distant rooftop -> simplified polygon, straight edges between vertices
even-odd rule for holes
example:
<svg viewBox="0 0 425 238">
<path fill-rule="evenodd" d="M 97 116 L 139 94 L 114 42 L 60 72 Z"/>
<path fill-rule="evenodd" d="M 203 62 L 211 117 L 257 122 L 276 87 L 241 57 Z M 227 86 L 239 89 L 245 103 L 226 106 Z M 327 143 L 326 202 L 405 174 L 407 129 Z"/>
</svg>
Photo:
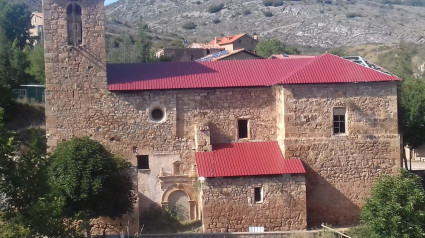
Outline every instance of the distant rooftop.
<svg viewBox="0 0 425 238">
<path fill-rule="evenodd" d="M 215 37 L 215 39 L 214 40 L 210 42 L 210 44 L 217 45 L 224 45 L 229 44 L 234 42 L 245 35 L 247 34 L 239 34 L 237 35 L 233 35 L 222 37 Z"/>
</svg>

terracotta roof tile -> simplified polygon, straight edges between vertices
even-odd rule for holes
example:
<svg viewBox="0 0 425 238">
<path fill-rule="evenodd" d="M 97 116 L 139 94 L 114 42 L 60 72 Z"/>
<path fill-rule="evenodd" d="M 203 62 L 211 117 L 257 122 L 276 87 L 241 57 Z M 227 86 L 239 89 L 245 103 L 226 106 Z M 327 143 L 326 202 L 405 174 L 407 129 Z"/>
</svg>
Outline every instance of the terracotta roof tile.
<svg viewBox="0 0 425 238">
<path fill-rule="evenodd" d="M 209 43 L 214 45 L 216 44 L 220 45 L 224 45 L 232 43 L 246 34 L 240 34 L 236 35 L 227 36 L 219 38 L 218 37 Z M 217 39 L 217 43 L 216 41 Z"/>
</svg>

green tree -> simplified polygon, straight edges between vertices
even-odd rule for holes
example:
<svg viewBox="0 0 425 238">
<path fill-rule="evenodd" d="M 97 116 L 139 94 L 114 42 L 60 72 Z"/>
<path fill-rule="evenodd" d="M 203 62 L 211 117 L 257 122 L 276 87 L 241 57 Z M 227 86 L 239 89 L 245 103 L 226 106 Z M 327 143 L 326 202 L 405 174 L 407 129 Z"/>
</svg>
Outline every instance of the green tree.
<svg viewBox="0 0 425 238">
<path fill-rule="evenodd" d="M 425 83 L 423 80 L 413 77 L 405 77 L 402 83 L 401 81 L 399 93 L 400 115 L 399 117 L 403 136 L 403 144 L 411 147 L 412 148 L 416 148 L 421 145 L 425 142 Z"/>
<path fill-rule="evenodd" d="M 370 232 L 372 238 L 418 238 L 425 237 L 425 194 L 421 183 L 421 179 L 416 175 L 412 174 L 405 170 L 401 170 L 400 174 L 396 177 L 392 177 L 386 176 L 379 179 L 372 188 L 371 198 L 367 199 L 362 209 L 361 218 Z"/>
<path fill-rule="evenodd" d="M 0 27 L 0 107 L 6 108 L 9 104 L 11 99 L 13 96 L 13 89 L 15 89 L 21 84 L 26 83 L 30 81 L 30 76 L 24 72 L 29 64 L 26 57 L 25 53 L 17 46 L 17 39 L 12 43 L 8 40 L 3 31 Z"/>
<path fill-rule="evenodd" d="M 29 42 L 31 43 L 32 41 L 29 34 L 29 29 L 32 29 L 31 22 L 31 12 L 25 4 L 19 4 L 4 0 L 0 0 L 0 26 L 4 31 L 7 38 L 10 42 L 16 41 L 16 46 L 21 49 Z"/>
<path fill-rule="evenodd" d="M 145 24 L 141 24 L 138 26 L 139 30 L 138 40 L 136 41 L 137 57 L 137 61 L 140 62 L 149 62 L 153 61 L 152 52 L 151 54 L 152 43 L 149 39 L 147 35 L 148 32 L 150 31 L 148 26 Z"/>
<path fill-rule="evenodd" d="M 22 224 L 12 221 L 5 221 L 4 222 L 2 218 L 0 218 L 0 237 L 5 238 L 29 238 L 33 237 L 30 232 L 28 228 L 24 227 Z"/>
<path fill-rule="evenodd" d="M 293 47 L 289 47 L 282 43 L 280 40 L 276 39 L 269 39 L 271 40 L 263 41 L 258 43 L 256 49 L 257 54 L 265 58 L 269 57 L 273 54 L 280 54 L 284 53 L 289 54 L 300 54 L 300 52 L 297 48 Z"/>
<path fill-rule="evenodd" d="M 403 42 L 398 45 L 398 47 L 378 56 L 378 63 L 388 69 L 388 70 L 402 79 L 398 85 L 398 109 L 399 127 L 401 130 L 403 145 L 414 149 L 425 143 L 425 83 L 424 79 L 419 77 L 414 74 L 412 57 L 416 54 L 421 46 Z M 407 160 L 405 154 L 404 157 L 405 166 L 407 169 Z"/>
<path fill-rule="evenodd" d="M 29 68 L 27 68 L 25 72 L 32 76 L 37 82 L 41 84 L 45 84 L 45 74 L 44 53 L 44 46 L 41 44 L 39 44 L 27 52 L 27 56 L 29 63 Z"/>
<path fill-rule="evenodd" d="M 99 143 L 86 137 L 81 138 L 74 138 L 59 145 L 52 156 L 49 171 L 50 183 L 56 197 L 63 198 L 64 204 L 64 216 L 82 220 L 87 233 L 87 237 L 90 237 L 90 219 L 102 216 L 107 216 L 113 218 L 121 217 L 124 214 L 132 211 L 133 203 L 135 198 L 132 192 L 133 186 L 131 179 L 127 174 L 130 164 L 122 159 L 116 158 Z"/>
</svg>

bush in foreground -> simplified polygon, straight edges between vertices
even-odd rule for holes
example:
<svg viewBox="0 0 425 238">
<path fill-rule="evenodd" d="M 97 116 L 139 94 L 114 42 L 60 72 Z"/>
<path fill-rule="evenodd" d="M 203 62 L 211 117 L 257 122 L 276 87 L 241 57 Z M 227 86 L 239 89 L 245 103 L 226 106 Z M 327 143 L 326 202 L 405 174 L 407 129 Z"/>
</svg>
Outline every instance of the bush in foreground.
<svg viewBox="0 0 425 238">
<path fill-rule="evenodd" d="M 362 209 L 361 218 L 370 232 L 370 237 L 375 238 L 381 237 L 390 238 L 416 238 L 425 237 L 425 194 L 419 177 L 403 169 L 398 176 L 394 177 L 387 176 L 380 178 L 372 188 L 371 198 L 367 199 Z"/>
</svg>

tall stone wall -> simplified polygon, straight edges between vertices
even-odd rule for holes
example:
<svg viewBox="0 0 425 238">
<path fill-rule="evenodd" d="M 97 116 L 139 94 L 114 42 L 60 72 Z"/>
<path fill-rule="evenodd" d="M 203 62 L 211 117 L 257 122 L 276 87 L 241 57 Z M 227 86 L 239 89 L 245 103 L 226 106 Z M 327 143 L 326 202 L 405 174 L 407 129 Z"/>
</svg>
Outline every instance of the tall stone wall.
<svg viewBox="0 0 425 238">
<path fill-rule="evenodd" d="M 103 0 L 80 0 L 76 1 L 60 0 L 43 0 L 45 65 L 46 79 L 45 103 L 47 143 L 51 151 L 62 141 L 75 136 L 89 135 L 91 130 L 87 126 L 88 122 L 94 122 L 104 115 L 95 114 L 103 105 L 102 98 L 108 94 L 106 80 L 106 57 L 104 33 L 104 5 Z M 102 219 L 96 219 L 92 221 L 92 234 L 102 234 L 104 230 L 109 234 L 116 234 L 125 229 L 128 223 L 130 231 L 134 232 L 138 231 L 138 210 L 136 205 L 135 213 L 124 217 L 125 222 L 106 218 Z M 72 3 L 80 4 L 82 11 L 82 45 L 74 46 L 68 45 L 67 20 L 67 7 Z M 77 131 L 75 126 L 78 122 L 81 126 Z"/>
<path fill-rule="evenodd" d="M 285 129 L 283 133 L 283 140 L 284 156 L 289 157 L 300 157 L 305 164 L 307 172 L 306 176 L 307 186 L 307 218 L 309 226 L 318 226 L 323 222 L 338 225 L 357 224 L 363 200 L 369 195 L 371 186 L 376 179 L 383 174 L 390 175 L 396 173 L 400 166 L 400 139 L 398 134 L 397 109 L 397 87 L 395 82 L 382 82 L 380 83 L 332 84 L 324 85 L 286 85 L 283 90 L 284 100 L 283 121 Z M 333 107 L 346 107 L 346 134 L 334 135 L 333 125 Z"/>
<path fill-rule="evenodd" d="M 250 226 L 264 227 L 266 231 L 275 231 L 298 230 L 306 229 L 307 224 L 306 219 L 306 204 L 305 181 L 304 175 L 278 175 L 276 176 L 260 176 L 237 178 L 207 178 L 205 182 L 202 186 L 203 198 L 203 220 L 204 232 L 247 232 Z M 254 203 L 254 187 L 262 187 L 264 197 L 261 203 Z"/>
</svg>

